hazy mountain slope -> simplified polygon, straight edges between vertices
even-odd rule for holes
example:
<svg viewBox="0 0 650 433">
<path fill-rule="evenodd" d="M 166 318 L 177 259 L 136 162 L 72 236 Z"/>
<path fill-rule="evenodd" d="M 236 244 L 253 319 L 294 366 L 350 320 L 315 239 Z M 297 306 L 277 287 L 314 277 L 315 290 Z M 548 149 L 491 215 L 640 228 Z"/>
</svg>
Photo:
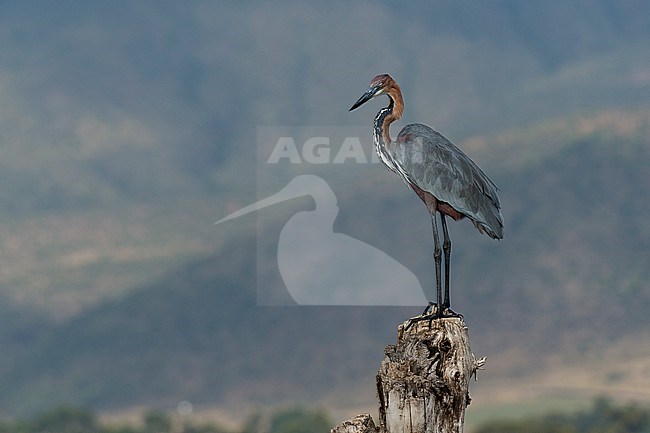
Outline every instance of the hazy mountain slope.
<svg viewBox="0 0 650 433">
<path fill-rule="evenodd" d="M 624 3 L 602 0 L 585 5 L 581 2 L 519 3 L 499 2 L 486 7 L 467 2 L 413 2 L 407 5 L 364 3 L 349 5 L 284 2 L 271 5 L 262 3 L 156 2 L 156 6 L 114 1 L 111 6 L 64 0 L 55 7 L 11 2 L 0 5 L 0 165 L 1 260 L 5 263 L 0 289 L 15 305 L 48 306 L 47 315 L 59 318 L 133 288 L 194 253 L 205 252 L 205 231 L 198 227 L 256 199 L 256 128 L 260 125 L 370 125 L 372 114 L 346 111 L 373 74 L 390 71 L 402 84 L 407 104 L 405 121 L 426 122 L 455 139 L 587 110 L 647 105 L 650 35 L 646 26 L 638 24 L 648 7 L 646 2 Z M 539 23 L 572 22 L 573 26 L 544 26 Z M 511 152 L 525 159 L 526 153 Z"/>
<path fill-rule="evenodd" d="M 100 306 L 45 333 L 26 355 L 15 357 L 12 369 L 2 376 L 3 398 L 0 403 L 6 412 L 36 410 L 64 400 L 103 408 L 135 404 L 174 404 L 184 398 L 202 404 L 324 398 L 334 392 L 354 395 L 360 385 L 371 390 L 372 376 L 385 344 L 393 342 L 396 323 L 417 312 L 417 308 L 255 307 L 256 271 L 263 282 L 275 278 L 257 269 L 253 236 L 239 236 L 216 255 L 193 261 L 122 299 Z M 530 377 L 544 371 L 550 359 L 597 353 L 630 332 L 645 335 L 650 328 L 647 312 L 650 301 L 648 259 L 650 229 L 646 220 L 650 179 L 647 169 L 650 148 L 645 131 L 647 118 L 626 135 L 593 131 L 561 144 L 531 164 L 505 169 L 495 176 L 501 188 L 508 230 L 506 238 L 495 246 L 464 222 L 453 226 L 455 307 L 464 314 L 471 330 L 474 351 L 491 356 L 504 350 L 517 356 L 500 358 L 492 373 Z M 384 231 L 392 218 L 419 219 L 420 204 L 402 189 L 389 216 L 364 221 L 369 239 Z M 429 243 L 427 227 L 406 235 L 395 248 L 412 253 L 404 263 L 430 269 Z M 386 204 L 375 188 L 365 191 L 361 184 L 355 194 Z M 344 233 L 357 234 L 355 224 L 343 217 L 337 228 Z M 549 140 L 549 135 L 530 133 L 527 143 Z M 503 141 L 503 148 L 524 144 Z M 618 113 L 619 122 L 626 118 L 625 113 Z"/>
<path fill-rule="evenodd" d="M 648 213 L 650 145 L 648 141 L 650 118 L 646 109 L 635 112 L 605 112 L 588 116 L 574 116 L 520 127 L 490 136 L 469 139 L 459 144 L 479 162 L 500 187 L 506 226 L 504 241 L 496 243 L 479 236 L 466 221 L 449 226 L 453 242 L 452 265 L 453 302 L 482 333 L 478 339 L 486 348 L 497 347 L 513 338 L 533 356 L 542 359 L 546 350 L 569 352 L 577 347 L 595 347 L 620 333 L 639 331 L 648 327 L 647 306 L 649 299 L 649 226 L 644 216 Z M 346 206 L 359 206 L 354 211 L 344 212 L 339 227 L 382 249 L 410 266 L 417 273 L 424 288 L 431 287 L 431 244 L 426 236 L 430 231 L 427 215 L 414 195 L 405 192 L 394 178 L 387 176 L 385 180 L 361 182 L 370 192 L 346 202 Z M 345 215 L 363 215 L 363 210 L 373 218 L 356 220 Z M 383 227 L 384 231 L 370 229 L 373 224 Z"/>
<path fill-rule="evenodd" d="M 496 256 L 468 257 L 470 264 L 487 271 L 483 276 L 479 271 L 468 275 L 468 286 L 479 290 L 482 296 L 503 297 L 509 303 L 514 301 L 524 311 L 547 312 L 518 318 L 537 334 L 557 335 L 546 342 L 552 350 L 570 350 L 570 344 L 591 345 L 633 330 L 647 329 L 650 324 L 647 313 L 650 297 L 650 271 L 647 266 L 650 255 L 649 225 L 644 216 L 649 211 L 650 179 L 647 164 L 650 159 L 650 144 L 646 138 L 603 140 L 596 136 L 589 136 L 571 143 L 555 155 L 502 179 L 504 202 L 510 206 L 506 212 L 510 237 Z M 587 340 L 580 332 L 573 334 L 566 329 L 579 329 L 588 322 L 591 335 Z M 505 325 L 512 324 L 511 319 L 495 316 L 491 321 Z M 497 268 L 500 272 L 487 272 Z"/>
<path fill-rule="evenodd" d="M 198 193 L 254 195 L 254 182 L 242 181 L 235 175 L 255 169 L 247 148 L 254 145 L 257 125 L 325 125 L 367 122 L 367 116 L 348 114 L 347 108 L 374 74 L 390 71 L 404 87 L 408 117 L 465 135 L 592 108 L 647 104 L 649 31 L 640 17 L 648 16 L 646 2 L 624 3 L 603 0 L 595 2 L 498 3 L 480 7 L 471 2 L 413 2 L 408 5 L 357 3 L 350 5 L 284 2 L 272 5 L 263 3 L 158 2 L 154 5 L 114 1 L 110 6 L 72 1 L 38 6 L 10 2 L 0 5 L 0 109 L 0 139 L 3 151 L 0 180 L 13 187 L 0 193 L 0 203 L 5 212 L 34 212 L 105 205 L 123 197 L 138 200 Z"/>
<path fill-rule="evenodd" d="M 256 251 L 245 221 L 216 229 L 211 222 L 257 198 L 256 128 L 261 125 L 370 125 L 373 113 L 346 111 L 375 73 L 390 72 L 401 83 L 407 105 L 405 121 L 427 122 L 463 146 L 502 188 L 507 237 L 499 244 L 478 235 L 467 221 L 452 225 L 454 305 L 468 317 L 477 354 L 511 348 L 519 354 L 496 367 L 525 373 L 544 366 L 547 355 L 599 348 L 620 335 L 647 331 L 648 289 L 648 93 L 650 82 L 649 2 L 590 1 L 498 2 L 482 5 L 467 1 L 357 3 L 253 2 L 83 2 L 66 0 L 50 5 L 21 2 L 0 3 L 0 325 L 0 404 L 7 415 L 47 407 L 61 400 L 104 407 L 133 404 L 262 400 L 276 394 L 289 398 L 319 398 L 321 393 L 372 382 L 374 367 L 397 322 L 415 310 L 254 308 Z M 430 291 L 432 270 L 429 220 L 423 206 L 389 172 L 378 168 L 375 176 L 357 180 L 337 195 L 341 209 L 334 229 L 376 246 L 411 267 Z M 271 210 L 264 216 L 277 224 L 263 230 L 277 229 L 284 222 Z M 335 359 L 336 370 L 322 366 L 326 359 Z"/>
<path fill-rule="evenodd" d="M 255 245 L 251 236 L 230 245 L 219 255 L 195 261 L 179 268 L 157 283 L 138 291 L 123 300 L 102 306 L 45 333 L 29 355 L 19 358 L 13 370 L 2 378 L 2 405 L 5 413 L 26 412 L 66 401 L 99 407 L 120 407 L 143 404 L 175 404 L 184 398 L 199 403 L 214 402 L 269 401 L 322 398 L 322 394 L 314 392 L 317 385 L 326 393 L 335 388 L 346 389 L 350 383 L 369 382 L 373 373 L 365 367 L 383 350 L 383 341 L 391 341 L 396 323 L 409 314 L 405 309 L 255 307 L 254 272 L 249 271 L 255 254 Z"/>
</svg>

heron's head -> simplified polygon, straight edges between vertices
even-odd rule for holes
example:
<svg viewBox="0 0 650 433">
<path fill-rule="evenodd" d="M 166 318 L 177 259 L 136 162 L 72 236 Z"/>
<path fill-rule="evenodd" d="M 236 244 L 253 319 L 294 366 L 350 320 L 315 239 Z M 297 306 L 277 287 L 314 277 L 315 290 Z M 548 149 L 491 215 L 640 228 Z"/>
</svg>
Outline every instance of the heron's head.
<svg viewBox="0 0 650 433">
<path fill-rule="evenodd" d="M 369 87 L 366 91 L 348 111 L 351 111 L 357 108 L 373 98 L 382 94 L 386 94 L 395 99 L 393 95 L 399 94 L 401 98 L 401 93 L 399 87 L 393 79 L 387 74 L 376 75 L 371 81 Z"/>
</svg>

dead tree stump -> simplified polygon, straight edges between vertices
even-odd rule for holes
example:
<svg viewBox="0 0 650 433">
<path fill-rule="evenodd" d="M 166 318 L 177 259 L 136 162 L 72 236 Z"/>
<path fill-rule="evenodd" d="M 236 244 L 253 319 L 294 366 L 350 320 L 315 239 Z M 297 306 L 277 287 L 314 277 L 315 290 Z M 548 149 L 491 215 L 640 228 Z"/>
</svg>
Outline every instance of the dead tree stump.
<svg viewBox="0 0 650 433">
<path fill-rule="evenodd" d="M 470 404 L 469 389 L 470 377 L 485 364 L 485 358 L 476 360 L 470 349 L 467 328 L 461 318 L 445 318 L 435 320 L 407 321 L 399 326 L 397 344 L 387 346 L 377 377 L 377 391 L 379 403 L 379 427 L 375 427 L 369 415 L 361 415 L 343 423 L 332 429 L 332 433 L 376 433 L 463 433 L 465 408 Z"/>
</svg>

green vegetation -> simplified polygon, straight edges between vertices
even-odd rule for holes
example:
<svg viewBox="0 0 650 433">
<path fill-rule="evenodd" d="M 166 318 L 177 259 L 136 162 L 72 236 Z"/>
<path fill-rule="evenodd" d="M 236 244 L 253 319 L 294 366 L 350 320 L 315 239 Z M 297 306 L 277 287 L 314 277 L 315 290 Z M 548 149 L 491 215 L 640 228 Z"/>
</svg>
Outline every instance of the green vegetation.
<svg viewBox="0 0 650 433">
<path fill-rule="evenodd" d="M 90 410 L 69 406 L 61 406 L 30 419 L 12 422 L 0 422 L 0 433 L 258 433 L 326 433 L 334 425 L 324 411 L 299 407 L 287 408 L 265 413 L 256 412 L 249 416 L 240 428 L 227 429 L 214 423 L 197 422 L 185 417 L 173 416 L 159 410 L 148 410 L 143 413 L 141 421 L 135 424 L 124 424 L 100 422 L 97 416 Z M 563 412 L 552 411 L 542 415 L 510 420 L 494 420 L 485 422 L 473 429 L 472 433 L 650 433 L 650 407 L 642 406 L 636 403 L 615 403 L 603 396 L 594 400 L 590 408 L 573 412 Z"/>
<path fill-rule="evenodd" d="M 605 398 L 598 398 L 588 410 L 579 411 L 575 413 L 549 413 L 545 415 L 526 418 L 518 420 L 496 421 L 487 422 L 475 429 L 473 433 L 650 433 L 650 408 L 641 406 L 633 403 L 627 404 L 616 404 Z"/>
<path fill-rule="evenodd" d="M 264 416 L 258 413 L 251 416 L 246 422 L 241 433 L 327 433 L 333 426 L 324 411 L 312 410 L 296 407 L 277 411 L 269 416 Z"/>
<path fill-rule="evenodd" d="M 180 419 L 174 419 L 166 413 L 158 410 L 149 410 L 144 413 L 142 421 L 135 425 L 127 424 L 103 423 L 99 421 L 97 416 L 91 410 L 69 406 L 61 406 L 30 419 L 13 422 L 5 422 L 0 424 L 0 433 L 181 433 L 234 433 L 212 423 L 196 423 Z"/>
<path fill-rule="evenodd" d="M 258 413 L 251 415 L 242 428 L 237 430 L 229 430 L 214 423 L 197 422 L 176 416 L 172 417 L 168 413 L 158 410 L 148 410 L 143 413 L 142 420 L 137 425 L 109 423 L 102 423 L 92 411 L 81 408 L 69 406 L 61 406 L 37 416 L 32 419 L 12 422 L 0 422 L 0 433 L 326 433 L 332 426 L 326 415 L 321 411 L 296 407 L 288 409 L 284 409 L 265 415 Z"/>
</svg>

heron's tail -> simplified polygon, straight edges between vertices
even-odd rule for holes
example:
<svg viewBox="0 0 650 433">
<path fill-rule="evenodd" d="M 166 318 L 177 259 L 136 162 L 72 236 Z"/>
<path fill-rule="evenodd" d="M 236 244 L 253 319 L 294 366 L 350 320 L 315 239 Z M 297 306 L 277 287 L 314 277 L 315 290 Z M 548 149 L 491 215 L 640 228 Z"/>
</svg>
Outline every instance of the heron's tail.
<svg viewBox="0 0 650 433">
<path fill-rule="evenodd" d="M 480 232 L 486 234 L 493 239 L 499 240 L 503 238 L 503 232 L 504 220 L 499 206 L 490 200 L 485 200 L 488 202 L 481 205 L 476 215 L 469 217 Z"/>
</svg>

